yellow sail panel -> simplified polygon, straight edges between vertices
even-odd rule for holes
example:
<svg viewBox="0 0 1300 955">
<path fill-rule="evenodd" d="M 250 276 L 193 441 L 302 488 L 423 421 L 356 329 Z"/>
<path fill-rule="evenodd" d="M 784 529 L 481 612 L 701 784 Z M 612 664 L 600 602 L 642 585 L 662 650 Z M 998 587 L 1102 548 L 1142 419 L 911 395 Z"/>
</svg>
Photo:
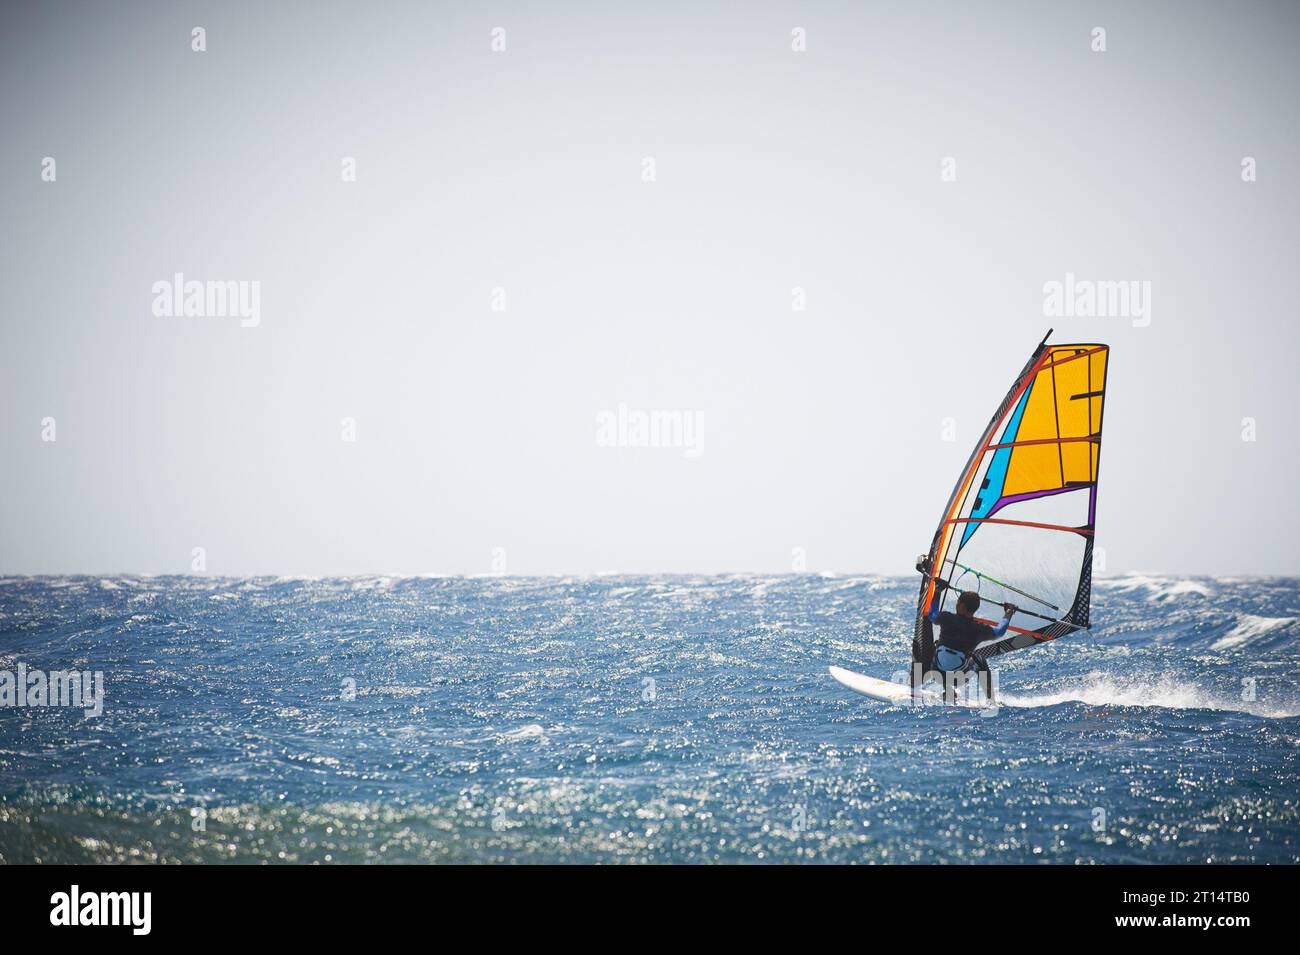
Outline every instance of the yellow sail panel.
<svg viewBox="0 0 1300 955">
<path fill-rule="evenodd" d="M 1082 345 L 1052 348 L 1034 379 L 1027 396 L 1024 410 L 1014 434 L 1003 435 L 1002 443 L 1013 444 L 1001 493 L 1007 496 L 1046 491 L 1095 482 L 1097 461 L 1095 443 L 1101 419 L 1107 351 L 1106 347 Z"/>
<path fill-rule="evenodd" d="M 1003 494 L 1012 495 L 1062 487 L 1058 445 L 1048 444 L 1014 448 L 1003 489 Z"/>
</svg>

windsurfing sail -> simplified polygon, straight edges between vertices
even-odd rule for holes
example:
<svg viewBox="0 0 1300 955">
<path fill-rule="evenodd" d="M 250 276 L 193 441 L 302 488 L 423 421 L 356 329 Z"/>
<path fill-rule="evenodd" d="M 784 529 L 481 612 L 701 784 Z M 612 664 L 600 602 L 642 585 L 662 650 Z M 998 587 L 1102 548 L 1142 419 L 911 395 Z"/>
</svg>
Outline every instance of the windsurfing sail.
<svg viewBox="0 0 1300 955">
<path fill-rule="evenodd" d="M 1109 347 L 1101 344 L 1047 344 L 1050 329 L 1019 373 L 977 443 L 950 496 L 925 560 L 913 644 L 913 661 L 928 669 L 933 649 L 932 625 L 927 616 L 939 577 L 952 585 L 941 597 L 941 609 L 952 610 L 960 591 L 975 590 L 983 600 L 978 618 L 989 624 L 1001 617 L 1000 603 L 1011 602 L 1018 607 L 1003 638 L 981 644 L 974 653 L 979 659 L 1040 644 L 1088 627 L 1100 450 Z"/>
</svg>

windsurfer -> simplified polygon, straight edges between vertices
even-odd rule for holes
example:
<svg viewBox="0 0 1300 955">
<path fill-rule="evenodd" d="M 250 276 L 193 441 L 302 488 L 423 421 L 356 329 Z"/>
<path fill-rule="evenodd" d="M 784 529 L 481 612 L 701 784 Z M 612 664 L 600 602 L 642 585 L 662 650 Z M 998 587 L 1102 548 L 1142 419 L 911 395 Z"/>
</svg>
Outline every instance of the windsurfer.
<svg viewBox="0 0 1300 955">
<path fill-rule="evenodd" d="M 934 593 L 927 617 L 940 628 L 932 664 L 943 676 L 946 694 L 955 682 L 947 675 L 974 671 L 986 675 L 980 678 L 987 700 L 993 703 L 993 683 L 988 664 L 973 653 L 979 644 L 1003 636 L 1017 608 L 1011 603 L 1003 604 L 1004 616 L 998 626 L 992 627 L 975 619 L 975 613 L 979 610 L 981 599 L 975 591 L 965 591 L 958 597 L 955 613 L 941 610 L 942 596 L 949 586 L 946 581 L 936 577 Z"/>
</svg>

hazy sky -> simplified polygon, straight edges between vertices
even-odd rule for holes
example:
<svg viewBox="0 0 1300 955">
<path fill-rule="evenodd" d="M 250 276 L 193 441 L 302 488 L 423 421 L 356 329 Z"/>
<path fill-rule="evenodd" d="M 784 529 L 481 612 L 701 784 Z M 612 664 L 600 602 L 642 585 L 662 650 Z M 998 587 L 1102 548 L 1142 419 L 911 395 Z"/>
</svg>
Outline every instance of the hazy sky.
<svg viewBox="0 0 1300 955">
<path fill-rule="evenodd" d="M 790 571 L 797 546 L 811 571 L 906 573 L 931 537 L 957 473 L 1011 379 L 1050 324 L 1057 340 L 1112 344 L 1097 533 L 1110 572 L 1297 573 L 1297 223 L 1300 219 L 1300 5 L 1292 3 L 177 3 L 8 3 L 0 5 L 0 194 L 4 315 L 0 328 L 0 572 L 187 572 L 199 546 L 210 574 L 481 573 L 501 568 L 513 573 Z M 1150 317 L 1045 318 L 1044 282 L 1086 280 L 1150 282 Z M 155 315 L 154 285 L 179 273 L 195 281 L 260 283 L 259 319 Z M 597 421 L 621 407 L 702 424 L 698 448 L 602 446 Z M 206 29 L 206 52 L 191 49 L 193 28 Z M 1254 157 L 1258 181 L 1243 181 L 1243 158 Z"/>
</svg>

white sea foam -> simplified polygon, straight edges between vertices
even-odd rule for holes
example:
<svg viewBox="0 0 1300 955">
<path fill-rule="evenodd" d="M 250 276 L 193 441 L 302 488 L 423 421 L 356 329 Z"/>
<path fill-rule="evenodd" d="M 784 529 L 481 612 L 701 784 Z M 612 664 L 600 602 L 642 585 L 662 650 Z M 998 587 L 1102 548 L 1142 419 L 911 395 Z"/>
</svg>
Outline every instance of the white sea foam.
<svg viewBox="0 0 1300 955">
<path fill-rule="evenodd" d="M 1121 678 L 1095 671 L 1083 677 L 1065 680 L 1063 686 L 1050 692 L 1026 695 L 1001 693 L 998 698 L 1005 706 L 1022 708 L 1051 706 L 1078 701 L 1092 706 L 1159 707 L 1173 709 L 1200 709 L 1239 712 L 1269 718 L 1286 718 L 1300 715 L 1300 706 L 1284 704 L 1264 699 L 1244 700 L 1238 695 L 1194 683 L 1177 674 L 1150 674 L 1129 678 Z"/>
<path fill-rule="evenodd" d="M 506 743 L 530 740 L 536 740 L 543 743 L 549 742 L 543 727 L 539 724 L 534 723 L 522 726 L 516 729 L 501 733 L 495 737 L 497 741 Z"/>
<path fill-rule="evenodd" d="M 1128 592 L 1145 590 L 1152 601 L 1163 603 L 1183 596 L 1194 595 L 1204 597 L 1212 597 L 1212 591 L 1206 581 L 1201 580 L 1142 574 L 1133 574 L 1122 577 L 1099 578 L 1094 581 L 1095 588 Z"/>
<path fill-rule="evenodd" d="M 1288 617 L 1276 618 L 1242 614 L 1236 626 L 1230 631 L 1211 645 L 1211 650 L 1221 650 L 1241 647 L 1249 644 L 1259 637 L 1274 632 L 1295 622 L 1296 618 Z"/>
</svg>

